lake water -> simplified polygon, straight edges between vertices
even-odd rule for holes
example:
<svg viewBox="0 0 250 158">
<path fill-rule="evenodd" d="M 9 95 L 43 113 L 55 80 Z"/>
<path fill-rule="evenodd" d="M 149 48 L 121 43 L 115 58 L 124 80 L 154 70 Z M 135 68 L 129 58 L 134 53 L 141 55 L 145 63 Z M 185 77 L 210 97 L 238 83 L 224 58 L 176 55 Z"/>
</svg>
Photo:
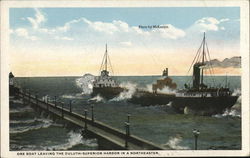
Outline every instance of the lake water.
<svg viewBox="0 0 250 158">
<path fill-rule="evenodd" d="M 222 114 L 211 116 L 201 116 L 178 114 L 166 105 L 149 106 L 145 107 L 126 102 L 133 92 L 133 89 L 138 88 L 150 89 L 150 85 L 160 78 L 160 76 L 120 76 L 114 77 L 117 81 L 130 90 L 111 100 L 106 100 L 99 96 L 90 98 L 92 75 L 86 75 L 82 77 L 44 77 L 16 78 L 16 82 L 24 89 L 29 89 L 33 94 L 37 93 L 40 98 L 44 97 L 53 100 L 56 95 L 58 100 L 64 102 L 67 108 L 70 100 L 72 100 L 73 111 L 82 114 L 84 113 L 84 109 L 90 110 L 91 106 L 89 102 L 91 100 L 94 105 L 95 119 L 105 123 L 116 128 L 124 131 L 124 123 L 127 119 L 127 113 L 131 114 L 130 120 L 131 126 L 131 134 L 135 135 L 163 146 L 168 146 L 174 149 L 193 149 L 194 143 L 193 129 L 198 129 L 200 133 L 198 140 L 198 149 L 206 150 L 210 149 L 227 150 L 237 150 L 241 149 L 241 96 L 232 108 L 227 110 Z M 17 150 L 98 150 L 97 139 L 86 139 L 81 136 L 79 129 L 68 127 L 59 122 L 53 121 L 50 117 L 43 113 L 35 112 L 29 105 L 23 104 L 23 101 L 19 99 L 11 99 L 10 108 L 10 150 L 14 151 Z M 224 86 L 227 80 L 228 85 L 235 94 L 240 95 L 241 91 L 241 78 L 238 76 L 218 76 L 213 79 L 210 77 L 205 77 L 205 82 L 211 86 Z M 190 81 L 191 77 L 181 76 L 172 76 L 173 82 L 177 82 L 178 88 L 183 88 L 184 83 Z"/>
</svg>

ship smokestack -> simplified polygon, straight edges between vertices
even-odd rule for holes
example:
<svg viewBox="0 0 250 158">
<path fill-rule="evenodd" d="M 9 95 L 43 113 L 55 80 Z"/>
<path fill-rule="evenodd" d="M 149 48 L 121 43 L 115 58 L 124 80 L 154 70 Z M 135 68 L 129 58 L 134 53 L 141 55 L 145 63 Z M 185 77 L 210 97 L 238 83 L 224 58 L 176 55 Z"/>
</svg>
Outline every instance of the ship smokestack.
<svg viewBox="0 0 250 158">
<path fill-rule="evenodd" d="M 164 69 L 162 76 L 164 76 L 168 77 L 168 68 Z"/>
<path fill-rule="evenodd" d="M 200 73 L 201 73 L 200 69 L 201 63 L 196 63 L 195 65 L 194 63 L 193 70 L 193 86 L 195 89 L 199 89 L 200 85 Z"/>
</svg>

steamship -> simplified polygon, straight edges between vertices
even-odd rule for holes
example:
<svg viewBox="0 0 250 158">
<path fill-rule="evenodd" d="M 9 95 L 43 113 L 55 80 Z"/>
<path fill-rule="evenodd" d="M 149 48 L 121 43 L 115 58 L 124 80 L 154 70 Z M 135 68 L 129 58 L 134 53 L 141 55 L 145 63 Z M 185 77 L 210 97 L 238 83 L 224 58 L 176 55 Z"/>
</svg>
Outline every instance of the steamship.
<svg viewBox="0 0 250 158">
<path fill-rule="evenodd" d="M 193 67 L 192 83 L 191 87 L 187 84 L 184 85 L 185 88 L 180 90 L 176 93 L 176 97 L 173 99 L 172 106 L 173 107 L 180 112 L 185 113 L 191 113 L 205 115 L 210 115 L 219 113 L 223 113 L 226 108 L 231 108 L 236 102 L 239 96 L 233 96 L 232 91 L 228 88 L 228 84 L 226 83 L 224 88 L 223 86 L 217 87 L 211 87 L 207 86 L 204 82 L 205 71 L 208 71 L 213 78 L 213 70 L 210 57 L 209 50 L 207 46 L 205 34 L 204 32 L 204 36 L 202 42 L 192 63 L 189 70 Z"/>
<path fill-rule="evenodd" d="M 107 44 L 106 45 L 106 49 L 103 57 L 102 62 L 100 69 L 100 75 L 95 77 L 95 79 L 93 83 L 93 90 L 91 94 L 92 97 L 95 96 L 99 95 L 107 99 L 111 99 L 119 95 L 122 91 L 127 90 L 124 88 L 120 87 L 116 80 L 115 80 L 109 75 L 108 66 L 108 62 L 112 71 L 113 71 L 112 68 L 109 56 L 108 57 Z"/>
<path fill-rule="evenodd" d="M 155 105 L 164 105 L 168 104 L 172 107 L 179 113 L 203 115 L 211 115 L 215 114 L 222 113 L 228 108 L 231 108 L 236 102 L 239 96 L 233 96 L 231 91 L 228 87 L 226 82 L 225 87 L 219 86 L 221 87 L 209 87 L 204 83 L 205 71 L 209 71 L 212 78 L 213 76 L 212 71 L 213 73 L 210 56 L 205 37 L 205 32 L 204 37 L 195 57 L 189 69 L 189 72 L 193 66 L 192 85 L 184 84 L 184 89 L 176 89 L 177 86 L 168 75 L 168 69 L 163 70 L 163 79 L 157 80 L 156 84 L 152 84 L 152 92 L 137 90 L 133 96 L 130 100 L 130 102 L 142 105 L 142 106 Z M 175 91 L 175 93 L 168 93 L 168 94 L 157 91 L 163 89 L 165 86 Z"/>
</svg>

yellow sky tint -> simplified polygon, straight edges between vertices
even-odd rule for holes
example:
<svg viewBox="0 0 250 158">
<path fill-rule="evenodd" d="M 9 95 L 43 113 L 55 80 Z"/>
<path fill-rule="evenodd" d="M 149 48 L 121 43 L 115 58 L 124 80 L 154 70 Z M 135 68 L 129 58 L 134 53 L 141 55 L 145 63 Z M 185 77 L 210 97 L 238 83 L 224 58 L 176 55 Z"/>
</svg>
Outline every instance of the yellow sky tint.
<svg viewBox="0 0 250 158">
<path fill-rule="evenodd" d="M 63 49 L 52 50 L 48 49 L 36 49 L 35 54 L 33 49 L 27 48 L 17 49 L 12 47 L 10 55 L 11 63 L 10 62 L 11 71 L 17 76 L 80 76 L 89 73 L 96 75 L 98 75 L 103 54 L 105 50 L 102 48 L 96 49 L 94 53 L 88 52 L 84 52 L 83 50 Z M 114 71 L 114 75 L 161 75 L 163 69 L 167 67 L 169 68 L 169 75 L 187 75 L 188 70 L 194 57 L 195 53 L 195 49 L 185 50 L 170 50 L 154 49 L 148 50 L 144 48 L 142 49 L 136 48 L 122 49 L 112 48 L 111 46 L 109 55 L 111 60 Z M 225 69 L 218 68 L 214 69 L 215 74 L 222 75 L 226 73 L 234 75 L 240 75 L 240 70 L 235 68 L 229 68 Z M 213 55 L 211 58 L 223 59 L 229 57 L 235 56 L 235 52 L 226 50 L 228 52 L 226 53 L 214 51 L 216 55 Z"/>
</svg>

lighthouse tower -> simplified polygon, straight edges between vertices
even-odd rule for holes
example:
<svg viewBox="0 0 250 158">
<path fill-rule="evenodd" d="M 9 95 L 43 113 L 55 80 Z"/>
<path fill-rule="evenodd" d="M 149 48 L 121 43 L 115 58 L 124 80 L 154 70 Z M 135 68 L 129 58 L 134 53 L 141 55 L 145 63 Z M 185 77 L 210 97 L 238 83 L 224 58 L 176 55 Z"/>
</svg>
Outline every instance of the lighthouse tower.
<svg viewBox="0 0 250 158">
<path fill-rule="evenodd" d="M 12 72 L 10 72 L 9 75 L 9 84 L 10 86 L 14 86 L 14 76 Z"/>
</svg>

